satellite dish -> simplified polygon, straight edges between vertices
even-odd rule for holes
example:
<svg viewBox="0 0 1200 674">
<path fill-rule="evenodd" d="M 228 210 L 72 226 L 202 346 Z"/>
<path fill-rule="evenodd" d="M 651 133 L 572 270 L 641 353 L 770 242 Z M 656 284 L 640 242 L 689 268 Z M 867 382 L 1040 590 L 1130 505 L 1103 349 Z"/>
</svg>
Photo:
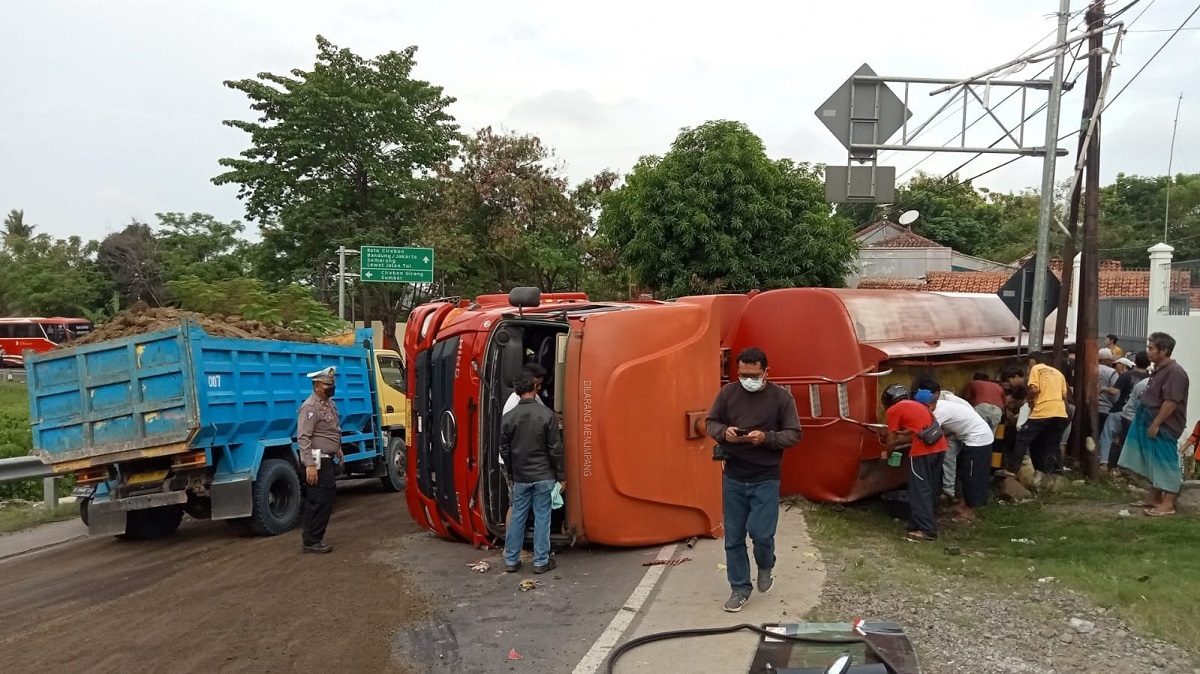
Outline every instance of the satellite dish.
<svg viewBox="0 0 1200 674">
<path fill-rule="evenodd" d="M 898 219 L 899 224 L 907 226 L 917 220 L 919 213 L 917 210 L 909 210 L 900 215 Z"/>
</svg>

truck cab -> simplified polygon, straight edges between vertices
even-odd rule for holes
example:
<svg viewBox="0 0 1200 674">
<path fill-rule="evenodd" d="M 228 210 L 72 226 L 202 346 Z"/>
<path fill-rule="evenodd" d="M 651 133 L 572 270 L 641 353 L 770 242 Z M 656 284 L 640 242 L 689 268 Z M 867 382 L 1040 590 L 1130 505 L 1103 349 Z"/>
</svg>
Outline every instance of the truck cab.
<svg viewBox="0 0 1200 674">
<path fill-rule="evenodd" d="M 645 545 L 720 531 L 720 466 L 711 460 L 711 442 L 704 435 L 703 418 L 721 381 L 721 323 L 711 303 L 591 302 L 583 293 L 541 294 L 534 289 L 519 289 L 510 295 L 483 295 L 472 301 L 445 301 L 419 306 L 409 318 L 405 338 L 412 416 L 406 500 L 415 520 L 439 536 L 484 545 L 504 537 L 509 500 L 507 484 L 499 460 L 500 428 L 503 406 L 526 363 L 538 363 L 547 370 L 543 401 L 560 416 L 566 456 L 567 487 L 564 507 L 552 513 L 552 538 L 558 545 L 581 541 L 623 546 Z"/>
</svg>

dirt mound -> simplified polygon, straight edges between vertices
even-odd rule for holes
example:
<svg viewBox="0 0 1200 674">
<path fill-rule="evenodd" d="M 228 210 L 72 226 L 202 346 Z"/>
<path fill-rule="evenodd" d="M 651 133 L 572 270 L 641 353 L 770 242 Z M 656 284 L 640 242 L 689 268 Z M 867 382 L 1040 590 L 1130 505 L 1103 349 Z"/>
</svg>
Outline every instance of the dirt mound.
<svg viewBox="0 0 1200 674">
<path fill-rule="evenodd" d="M 310 335 L 289 330 L 280 326 L 235 316 L 206 315 L 165 307 L 150 307 L 142 302 L 138 302 L 103 325 L 99 326 L 87 335 L 70 344 L 81 345 L 144 334 L 176 327 L 189 318 L 211 336 L 314 343 L 318 340 Z"/>
</svg>

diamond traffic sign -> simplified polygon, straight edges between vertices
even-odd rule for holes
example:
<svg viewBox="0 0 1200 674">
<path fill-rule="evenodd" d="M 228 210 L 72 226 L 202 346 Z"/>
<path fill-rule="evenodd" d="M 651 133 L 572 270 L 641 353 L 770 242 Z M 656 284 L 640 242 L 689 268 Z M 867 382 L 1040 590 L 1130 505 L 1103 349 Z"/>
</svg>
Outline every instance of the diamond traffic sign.
<svg viewBox="0 0 1200 674">
<path fill-rule="evenodd" d="M 820 120 L 849 151 L 851 143 L 871 145 L 883 144 L 898 131 L 912 114 L 901 99 L 883 82 L 856 82 L 851 76 L 814 112 Z M 863 64 L 853 75 L 858 76 L 877 76 L 868 64 Z M 851 154 L 857 159 L 869 159 L 875 152 L 870 150 L 852 150 Z"/>
<path fill-rule="evenodd" d="M 1006 282 L 996 294 L 1019 320 L 1023 328 L 1028 330 L 1032 312 L 1035 274 L 1040 270 L 1046 277 L 1046 295 L 1043 299 L 1043 316 L 1048 316 L 1057 308 L 1061 284 L 1059 280 L 1046 265 L 1039 265 L 1036 255 L 1027 260 Z"/>
<path fill-rule="evenodd" d="M 361 280 L 367 282 L 433 283 L 434 278 L 434 250 L 429 248 L 363 246 L 360 250 L 361 258 Z"/>
</svg>

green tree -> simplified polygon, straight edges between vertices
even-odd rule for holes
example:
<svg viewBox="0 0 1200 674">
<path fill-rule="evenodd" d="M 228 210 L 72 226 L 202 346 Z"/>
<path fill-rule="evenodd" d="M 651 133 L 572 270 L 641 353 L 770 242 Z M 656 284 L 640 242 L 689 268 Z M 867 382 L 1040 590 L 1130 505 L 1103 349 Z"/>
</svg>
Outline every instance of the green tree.
<svg viewBox="0 0 1200 674">
<path fill-rule="evenodd" d="M 1101 189 L 1100 246 L 1104 257 L 1117 259 L 1129 266 L 1144 267 L 1147 263 L 1147 248 L 1164 240 L 1164 226 L 1167 222 L 1167 186 L 1171 186 L 1169 224 L 1165 240 L 1176 249 L 1175 260 L 1191 260 L 1200 258 L 1200 174 L 1179 174 L 1173 177 L 1163 176 L 1150 177 L 1132 176 L 1121 173 L 1117 175 L 1115 181 Z"/>
<path fill-rule="evenodd" d="M 13 314 L 76 317 L 82 315 L 82 308 L 99 306 L 111 293 L 111 282 L 96 261 L 98 244 L 94 241 L 84 242 L 79 236 L 59 240 L 43 234 L 23 242 L 17 251 L 5 250 L 6 259 L 0 259 L 0 294 L 6 311 Z"/>
<path fill-rule="evenodd" d="M 26 223 L 24 210 L 12 209 L 5 218 L 2 242 L 5 248 L 14 251 L 33 237 L 36 226 Z"/>
<path fill-rule="evenodd" d="M 428 191 L 430 170 L 453 156 L 458 127 L 445 109 L 454 101 L 439 87 L 413 77 L 416 46 L 365 59 L 318 36 L 316 62 L 311 71 L 293 69 L 288 76 L 262 72 L 256 78 L 224 82 L 227 87 L 245 94 L 260 117 L 256 121 L 228 120 L 223 123 L 249 133 L 251 146 L 238 157 L 219 161 L 228 170 L 212 180 L 218 185 L 237 184 L 249 219 L 257 221 L 264 239 L 257 255 L 264 277 L 283 282 L 302 279 L 322 291 L 330 287 L 336 269 L 335 250 L 340 245 L 402 245 L 412 240 L 416 208 Z M 397 302 L 393 295 L 404 290 L 391 284 L 371 284 L 375 308 L 389 335 L 396 320 Z"/>
<path fill-rule="evenodd" d="M 446 286 L 462 294 L 505 291 L 519 285 L 536 285 L 547 292 L 581 288 L 587 265 L 590 239 L 595 233 L 594 214 L 600 195 L 610 189 L 617 176 L 606 171 L 571 190 L 552 151 L 533 135 L 497 134 L 488 126 L 465 141 L 457 160 L 443 164 L 431 207 L 424 218 L 419 240 L 438 250 L 438 262 L 446 278 Z"/>
<path fill-rule="evenodd" d="M 639 161 L 623 186 L 604 197 L 599 224 L 600 234 L 619 251 L 639 282 L 666 296 L 798 286 L 842 286 L 857 250 L 850 221 L 833 216 L 825 199 L 820 169 L 786 160 L 769 160 L 761 139 L 737 121 L 714 121 L 682 131 L 664 157 L 648 156 Z"/>
<path fill-rule="evenodd" d="M 237 315 L 247 319 L 278 325 L 300 332 L 321 336 L 340 330 L 344 324 L 333 315 L 328 308 L 313 297 L 310 290 L 293 283 L 273 292 L 261 280 L 244 276 L 234 276 L 211 283 L 196 276 L 184 276 L 169 282 L 169 287 L 181 309 L 212 315 Z"/>
<path fill-rule="evenodd" d="M 210 283 L 248 273 L 251 267 L 246 260 L 247 243 L 239 237 L 245 229 L 241 221 L 221 222 L 209 214 L 199 213 L 184 214 L 172 212 L 155 214 L 158 220 L 156 234 L 158 251 L 162 261 L 164 277 L 168 282 L 186 276 L 193 276 Z"/>
<path fill-rule="evenodd" d="M 107 236 L 97 246 L 97 262 L 111 279 L 119 298 L 121 306 L 128 306 L 140 300 L 152 306 L 162 306 L 168 300 L 164 283 L 163 265 L 159 249 L 159 242 L 150 226 L 135 221 L 124 228 Z"/>
</svg>

